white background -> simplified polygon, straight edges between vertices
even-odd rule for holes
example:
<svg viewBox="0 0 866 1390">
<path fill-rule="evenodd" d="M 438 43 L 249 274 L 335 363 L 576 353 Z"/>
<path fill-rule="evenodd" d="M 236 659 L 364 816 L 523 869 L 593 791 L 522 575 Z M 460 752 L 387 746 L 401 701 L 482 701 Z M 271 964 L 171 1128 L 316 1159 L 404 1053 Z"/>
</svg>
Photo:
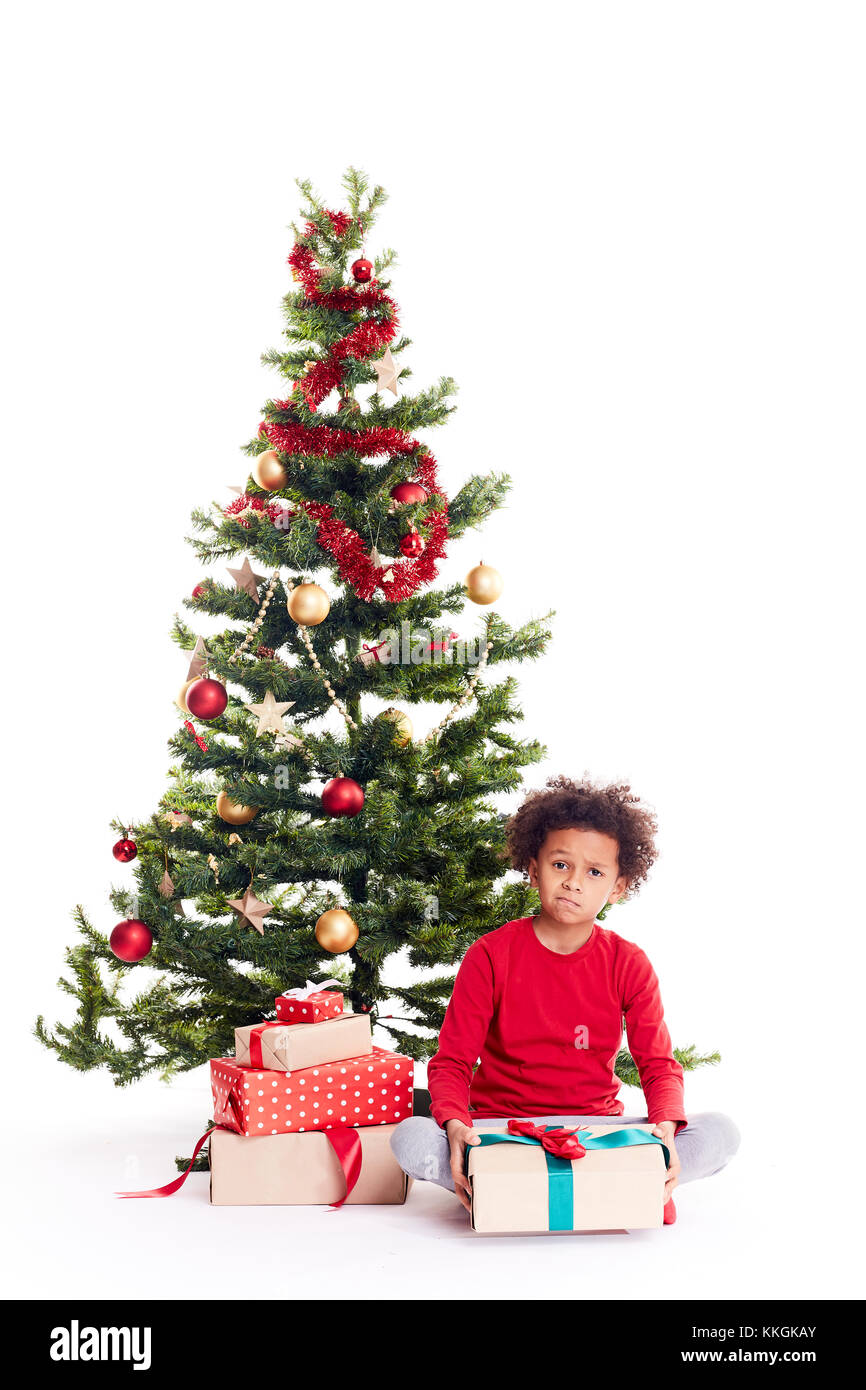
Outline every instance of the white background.
<svg viewBox="0 0 866 1390">
<path fill-rule="evenodd" d="M 315 1296 L 329 1281 L 320 1232 L 335 1233 L 369 1293 L 442 1297 L 513 1292 L 517 1268 L 532 1270 L 532 1296 L 862 1296 L 851 1133 L 862 1130 L 858 1069 L 862 981 L 860 589 L 864 372 L 863 9 L 855 4 L 346 4 L 30 4 L 7 16 L 2 75 L 5 532 L 5 1154 L 14 1250 L 13 1296 L 237 1292 L 237 1261 L 253 1248 L 280 1292 Z M 645 947 L 659 975 L 673 1041 L 723 1053 L 720 1068 L 687 1079 L 687 1109 L 725 1109 L 743 1132 L 740 1154 L 723 1174 L 679 1191 L 677 1226 L 643 1236 L 594 1238 L 592 1278 L 573 1241 L 470 1239 L 454 1198 L 417 1185 L 405 1209 L 211 1211 L 201 1177 L 168 1203 L 116 1203 L 113 1188 L 166 1181 L 209 1114 L 206 1074 L 115 1091 L 108 1077 L 71 1072 L 28 1036 L 35 1014 L 69 1018 L 69 1002 L 54 989 L 77 901 L 109 930 L 108 886 L 131 873 L 111 859 L 111 817 L 147 817 L 161 797 L 185 660 L 168 638 L 171 616 L 203 574 L 184 538 L 191 508 L 227 498 L 246 470 L 240 453 L 278 381 L 258 355 L 279 342 L 298 175 L 341 206 L 340 174 L 353 162 L 390 191 L 369 247 L 399 250 L 394 281 L 416 386 L 456 376 L 459 412 L 429 439 L 452 495 L 471 471 L 506 470 L 515 479 L 509 507 L 451 549 L 441 577 L 456 580 L 482 556 L 506 575 L 500 610 L 514 624 L 555 607 L 554 641 L 542 663 L 519 669 L 527 735 L 544 739 L 550 758 L 527 782 L 556 771 L 628 780 L 659 814 L 661 859 L 639 900 L 613 913 L 607 925 Z M 290 1234 L 297 1259 L 278 1259 Z"/>
</svg>

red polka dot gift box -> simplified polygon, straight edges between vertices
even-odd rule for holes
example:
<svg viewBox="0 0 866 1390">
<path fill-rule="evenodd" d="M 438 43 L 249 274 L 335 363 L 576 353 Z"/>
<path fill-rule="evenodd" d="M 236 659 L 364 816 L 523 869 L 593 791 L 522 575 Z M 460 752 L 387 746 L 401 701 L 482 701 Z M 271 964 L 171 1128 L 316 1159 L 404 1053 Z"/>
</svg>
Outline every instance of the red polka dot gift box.
<svg viewBox="0 0 866 1390">
<path fill-rule="evenodd" d="M 352 1058 L 292 1071 L 275 1071 L 241 1066 L 231 1058 L 213 1059 L 210 1063 L 215 1122 L 248 1137 L 398 1123 L 412 1113 L 413 1093 L 413 1060 L 374 1045 L 371 1052 Z"/>
<path fill-rule="evenodd" d="M 288 991 L 277 997 L 275 1001 L 278 1020 L 291 1024 L 304 1023 L 319 1023 L 342 1014 L 344 1001 L 342 992 L 329 990 L 320 985 L 313 985 L 308 983 L 306 987 Z M 328 981 L 327 984 L 333 984 L 337 981 Z"/>
</svg>

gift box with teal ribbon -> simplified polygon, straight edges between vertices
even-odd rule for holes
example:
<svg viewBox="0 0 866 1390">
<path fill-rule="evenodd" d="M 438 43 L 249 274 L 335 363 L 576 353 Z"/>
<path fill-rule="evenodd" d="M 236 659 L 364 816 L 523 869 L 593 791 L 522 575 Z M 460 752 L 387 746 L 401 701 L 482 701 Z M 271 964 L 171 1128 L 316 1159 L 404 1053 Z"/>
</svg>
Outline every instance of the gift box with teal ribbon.
<svg viewBox="0 0 866 1390">
<path fill-rule="evenodd" d="M 652 1132 L 653 1125 L 563 1127 L 538 1125 L 529 1120 L 510 1120 L 507 1129 L 479 1129 L 480 1145 L 466 1147 L 465 1170 L 472 1186 L 472 1229 L 487 1233 L 628 1230 L 663 1226 L 664 1186 L 670 1156 L 667 1147 Z"/>
</svg>

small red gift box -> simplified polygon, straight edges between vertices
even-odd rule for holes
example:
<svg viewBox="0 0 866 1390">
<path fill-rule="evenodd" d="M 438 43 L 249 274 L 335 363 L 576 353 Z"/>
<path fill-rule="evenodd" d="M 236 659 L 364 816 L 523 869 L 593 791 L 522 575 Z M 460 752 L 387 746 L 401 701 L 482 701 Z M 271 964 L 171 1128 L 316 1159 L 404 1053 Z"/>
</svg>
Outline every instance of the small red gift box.
<svg viewBox="0 0 866 1390">
<path fill-rule="evenodd" d="M 306 988 L 288 991 L 275 1000 L 278 1020 L 288 1023 L 314 1023 L 321 1022 L 342 1014 L 344 997 L 342 992 L 328 990 L 323 986 L 315 986 L 308 984 Z M 337 981 L 329 981 L 325 984 L 335 984 Z"/>
<path fill-rule="evenodd" d="M 210 1063 L 215 1122 L 248 1136 L 397 1123 L 413 1113 L 413 1060 L 374 1045 L 369 1054 L 291 1072 L 273 1071 L 240 1066 L 231 1058 L 213 1059 Z"/>
</svg>

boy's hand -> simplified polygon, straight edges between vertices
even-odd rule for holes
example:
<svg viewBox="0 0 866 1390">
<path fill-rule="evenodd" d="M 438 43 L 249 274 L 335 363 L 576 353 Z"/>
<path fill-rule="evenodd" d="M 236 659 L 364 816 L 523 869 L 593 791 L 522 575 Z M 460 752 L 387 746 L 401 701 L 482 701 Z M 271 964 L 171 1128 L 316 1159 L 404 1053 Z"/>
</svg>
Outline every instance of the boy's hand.
<svg viewBox="0 0 866 1390">
<path fill-rule="evenodd" d="M 651 1133 L 662 1140 L 669 1150 L 670 1156 L 670 1166 L 668 1170 L 664 1191 L 664 1200 L 665 1204 L 669 1201 L 678 1182 L 678 1177 L 681 1167 L 674 1143 L 676 1121 L 662 1121 L 655 1125 Z"/>
<path fill-rule="evenodd" d="M 471 1186 L 463 1170 L 466 1144 L 477 1146 L 480 1142 L 480 1137 L 475 1130 L 456 1119 L 449 1119 L 445 1126 L 450 1146 L 451 1170 L 457 1196 L 467 1211 L 471 1210 Z"/>
</svg>

